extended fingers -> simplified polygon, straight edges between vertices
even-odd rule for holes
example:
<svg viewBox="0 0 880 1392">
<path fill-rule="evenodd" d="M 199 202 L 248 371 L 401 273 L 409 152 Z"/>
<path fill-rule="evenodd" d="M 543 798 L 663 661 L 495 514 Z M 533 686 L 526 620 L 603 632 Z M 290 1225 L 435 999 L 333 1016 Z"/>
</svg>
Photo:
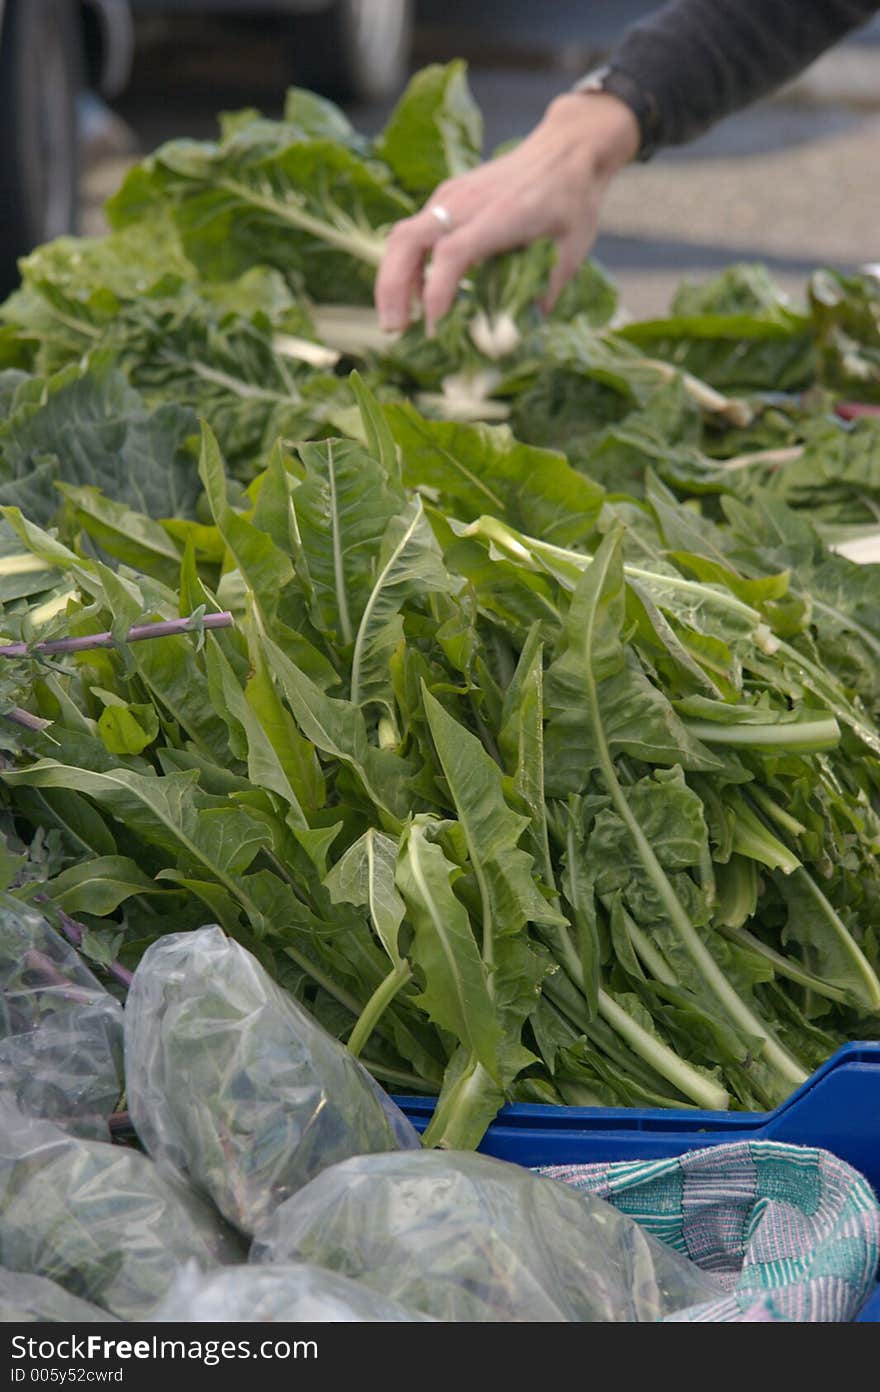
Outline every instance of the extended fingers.
<svg viewBox="0 0 880 1392">
<path fill-rule="evenodd" d="M 439 221 L 432 217 L 426 219 L 424 209 L 421 213 L 397 223 L 389 235 L 386 251 L 378 273 L 375 289 L 375 303 L 381 327 L 389 331 L 406 328 L 410 320 L 412 301 L 420 296 L 424 262 L 427 255 L 444 230 Z"/>
<path fill-rule="evenodd" d="M 472 266 L 494 255 L 522 244 L 528 240 L 528 233 L 506 213 L 506 205 L 498 202 L 442 238 L 435 246 L 424 284 L 423 299 L 427 332 L 431 333 L 437 322 L 452 306 L 460 281 Z"/>
<path fill-rule="evenodd" d="M 594 237 L 594 229 L 591 224 L 575 229 L 557 243 L 557 257 L 550 274 L 546 292 L 540 303 L 543 313 L 549 313 L 555 305 L 563 288 L 574 276 L 591 247 Z"/>
</svg>

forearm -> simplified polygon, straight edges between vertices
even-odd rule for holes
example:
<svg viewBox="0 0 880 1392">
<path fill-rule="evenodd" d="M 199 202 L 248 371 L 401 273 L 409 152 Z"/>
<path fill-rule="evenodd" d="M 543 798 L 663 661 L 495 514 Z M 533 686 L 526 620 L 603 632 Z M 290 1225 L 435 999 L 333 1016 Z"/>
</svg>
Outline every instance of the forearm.
<svg viewBox="0 0 880 1392">
<path fill-rule="evenodd" d="M 796 76 L 819 55 L 880 10 L 880 0 L 676 0 L 628 31 L 613 53 L 610 63 L 649 97 L 650 121 L 649 143 L 655 148 L 687 142 L 727 115 L 763 97 Z"/>
</svg>

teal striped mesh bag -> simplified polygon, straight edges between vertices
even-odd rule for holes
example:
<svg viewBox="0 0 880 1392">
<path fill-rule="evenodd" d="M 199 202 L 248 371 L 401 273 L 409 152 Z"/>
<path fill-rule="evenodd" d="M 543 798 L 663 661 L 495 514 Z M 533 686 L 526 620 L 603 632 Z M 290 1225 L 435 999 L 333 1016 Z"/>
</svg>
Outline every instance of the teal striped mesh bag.
<svg viewBox="0 0 880 1392">
<path fill-rule="evenodd" d="M 689 1322 L 781 1321 L 811 1322 L 849 1321 L 855 1317 L 876 1282 L 880 1257 L 880 1207 L 869 1183 L 859 1173 L 827 1151 L 763 1141 L 745 1141 L 693 1151 L 678 1157 L 650 1161 L 541 1167 L 539 1173 L 606 1200 L 718 1279 L 727 1292 L 718 1299 L 671 1314 L 666 1319 Z"/>
</svg>

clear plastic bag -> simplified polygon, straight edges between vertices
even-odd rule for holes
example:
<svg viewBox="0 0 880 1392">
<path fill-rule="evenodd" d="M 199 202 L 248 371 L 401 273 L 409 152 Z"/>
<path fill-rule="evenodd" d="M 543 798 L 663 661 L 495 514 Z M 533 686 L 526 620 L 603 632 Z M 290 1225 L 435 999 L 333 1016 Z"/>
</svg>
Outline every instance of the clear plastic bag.
<svg viewBox="0 0 880 1392">
<path fill-rule="evenodd" d="M 215 927 L 163 937 L 149 948 L 136 970 L 125 1013 L 125 1047 L 128 1107 L 138 1135 L 148 1152 L 208 1194 L 230 1222 L 249 1236 L 276 1206 L 325 1168 L 352 1155 L 420 1146 L 415 1130 L 360 1063 L 275 984 L 253 956 Z"/>
<path fill-rule="evenodd" d="M 24 1113 L 49 1119 L 77 1135 L 108 1139 L 107 1121 L 123 1089 L 123 1015 L 122 1008 L 84 964 L 74 949 L 39 915 L 8 896 L 0 894 L 0 1092 L 9 1094 Z"/>
<path fill-rule="evenodd" d="M 115 1317 L 94 1305 L 71 1294 L 55 1282 L 43 1277 L 0 1268 L 0 1323 L 61 1322 L 68 1323 L 115 1322 Z"/>
<path fill-rule="evenodd" d="M 180 1275 L 163 1303 L 152 1318 L 156 1321 L 195 1322 L 430 1322 L 428 1318 L 370 1289 L 365 1285 L 313 1265 L 298 1263 L 264 1267 L 246 1266 L 205 1273 L 189 1268 Z"/>
<path fill-rule="evenodd" d="M 239 1243 L 204 1202 L 136 1150 L 70 1136 L 48 1121 L 24 1116 L 6 1099 L 0 1098 L 0 1265 L 15 1271 L 44 1276 L 59 1283 L 70 1293 L 97 1304 L 122 1319 L 145 1319 L 165 1294 L 182 1263 L 192 1259 L 205 1268 L 242 1259 Z"/>
<path fill-rule="evenodd" d="M 687 1260 L 646 1233 L 631 1219 L 597 1198 L 577 1195 L 567 1187 L 506 1162 L 471 1153 L 428 1151 L 358 1157 L 333 1167 L 280 1207 L 257 1236 L 250 1260 L 268 1262 L 308 1261 L 335 1270 L 415 1309 L 444 1321 L 656 1321 L 671 1312 L 718 1296 L 720 1286 Z"/>
</svg>

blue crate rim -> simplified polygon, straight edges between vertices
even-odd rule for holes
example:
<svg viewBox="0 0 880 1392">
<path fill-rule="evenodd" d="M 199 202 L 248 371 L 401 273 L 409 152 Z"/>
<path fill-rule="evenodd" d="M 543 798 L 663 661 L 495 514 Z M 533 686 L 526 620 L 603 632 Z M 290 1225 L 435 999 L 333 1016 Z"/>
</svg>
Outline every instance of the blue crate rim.
<svg viewBox="0 0 880 1392">
<path fill-rule="evenodd" d="M 630 1130 L 635 1123 L 647 1123 L 657 1132 L 702 1131 L 749 1132 L 798 1108 L 807 1095 L 838 1069 L 863 1064 L 880 1067 L 880 1041 L 861 1041 L 844 1044 L 777 1108 L 768 1112 L 724 1111 L 704 1111 L 696 1109 L 653 1109 L 556 1106 L 551 1104 L 519 1103 L 508 1104 L 499 1111 L 490 1129 L 518 1128 L 551 1131 L 574 1129 Z M 408 1115 L 420 1120 L 432 1114 L 438 1099 L 431 1097 L 395 1095 L 393 1099 Z"/>
</svg>

